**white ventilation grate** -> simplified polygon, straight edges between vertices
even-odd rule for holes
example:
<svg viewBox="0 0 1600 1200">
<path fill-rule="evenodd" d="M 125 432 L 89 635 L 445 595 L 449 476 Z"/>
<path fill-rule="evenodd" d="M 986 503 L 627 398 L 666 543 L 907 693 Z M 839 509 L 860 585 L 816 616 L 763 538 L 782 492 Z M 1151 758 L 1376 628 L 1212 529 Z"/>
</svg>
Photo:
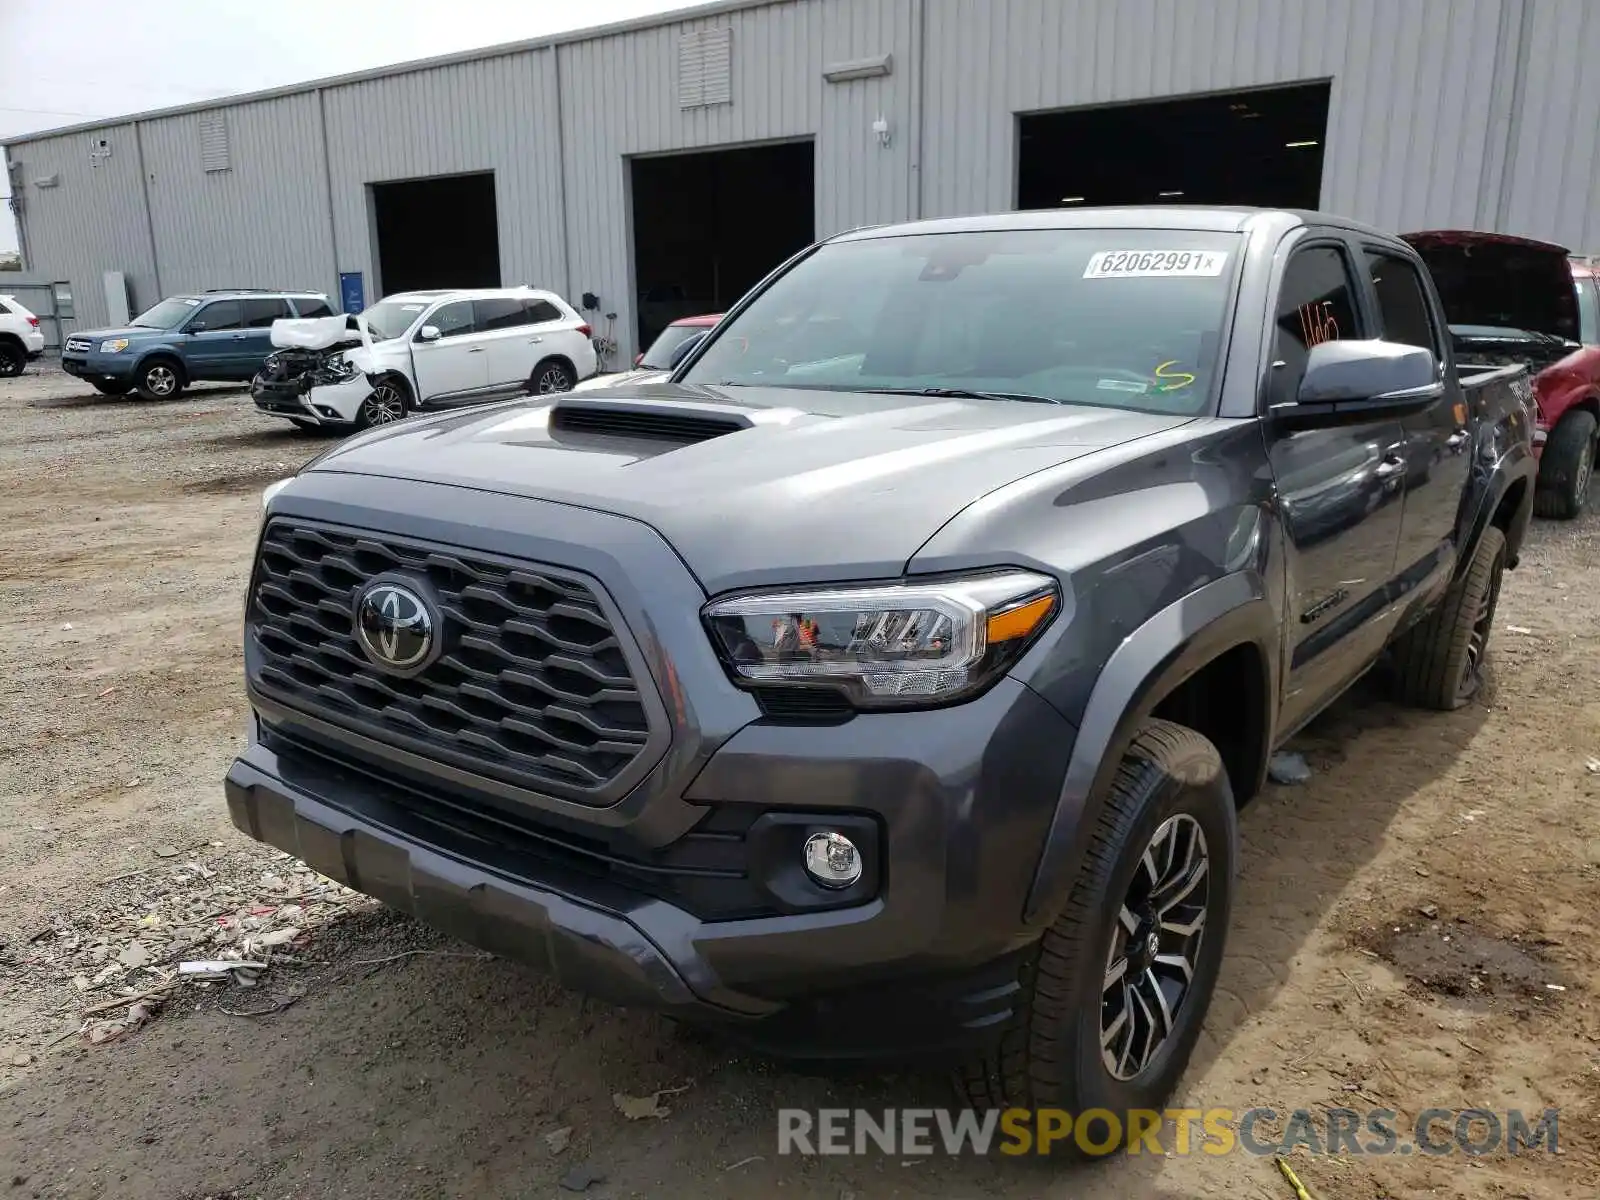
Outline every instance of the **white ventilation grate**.
<svg viewBox="0 0 1600 1200">
<path fill-rule="evenodd" d="M 679 100 L 681 109 L 731 103 L 731 28 L 723 27 L 684 32 L 679 39 Z"/>
<path fill-rule="evenodd" d="M 205 173 L 231 170 L 228 129 L 225 115 L 220 113 L 203 116 L 200 120 L 200 143 L 202 166 Z"/>
</svg>

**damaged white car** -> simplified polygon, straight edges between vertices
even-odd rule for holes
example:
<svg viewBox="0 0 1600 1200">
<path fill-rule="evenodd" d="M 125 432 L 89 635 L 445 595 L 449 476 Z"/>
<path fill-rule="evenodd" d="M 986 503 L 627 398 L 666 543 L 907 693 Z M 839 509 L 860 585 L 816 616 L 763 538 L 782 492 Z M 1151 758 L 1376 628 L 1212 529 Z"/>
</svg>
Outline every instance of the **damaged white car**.
<svg viewBox="0 0 1600 1200">
<path fill-rule="evenodd" d="M 303 428 L 326 427 L 362 429 L 399 420 L 412 412 L 488 402 L 524 394 L 562 392 L 594 374 L 598 366 L 589 325 L 560 297 L 548 291 L 525 288 L 421 291 L 387 297 L 357 315 L 274 321 L 271 338 L 275 349 L 253 381 L 251 394 L 258 409 Z"/>
</svg>

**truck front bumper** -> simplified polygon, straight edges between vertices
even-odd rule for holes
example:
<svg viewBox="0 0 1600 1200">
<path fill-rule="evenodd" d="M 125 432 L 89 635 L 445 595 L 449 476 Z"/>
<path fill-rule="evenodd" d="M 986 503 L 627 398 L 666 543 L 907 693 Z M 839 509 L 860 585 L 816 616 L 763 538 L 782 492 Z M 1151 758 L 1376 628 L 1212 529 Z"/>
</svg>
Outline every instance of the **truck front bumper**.
<svg viewBox="0 0 1600 1200">
<path fill-rule="evenodd" d="M 1047 703 L 1023 685 L 1007 678 L 978 701 L 945 711 L 864 716 L 832 729 L 755 724 L 732 737 L 698 775 L 689 797 L 729 797 L 826 828 L 840 804 L 877 822 L 878 888 L 870 900 L 849 907 L 710 921 L 659 899 L 488 843 L 447 820 L 451 797 L 433 811 L 411 786 L 283 740 L 253 718 L 251 743 L 227 773 L 225 788 L 231 820 L 249 836 L 289 852 L 324 874 L 484 950 L 536 967 L 570 987 L 615 1003 L 660 1010 L 762 1051 L 808 1058 L 914 1058 L 992 1043 L 1015 1013 L 1020 965 L 1038 935 L 1022 926 L 1026 892 L 1059 792 L 1074 731 Z"/>
</svg>

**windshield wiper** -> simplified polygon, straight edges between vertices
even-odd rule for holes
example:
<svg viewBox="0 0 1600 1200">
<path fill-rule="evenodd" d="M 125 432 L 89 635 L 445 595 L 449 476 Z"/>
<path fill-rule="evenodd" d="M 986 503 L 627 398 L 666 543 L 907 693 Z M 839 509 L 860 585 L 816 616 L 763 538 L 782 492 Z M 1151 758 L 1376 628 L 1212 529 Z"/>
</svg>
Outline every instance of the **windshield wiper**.
<svg viewBox="0 0 1600 1200">
<path fill-rule="evenodd" d="M 1053 397 L 1029 393 L 996 391 L 951 387 L 928 387 L 924 388 L 868 388 L 860 390 L 877 394 L 921 396 L 936 398 L 971 399 L 1041 403 L 1059 405 L 1072 403 Z"/>
</svg>

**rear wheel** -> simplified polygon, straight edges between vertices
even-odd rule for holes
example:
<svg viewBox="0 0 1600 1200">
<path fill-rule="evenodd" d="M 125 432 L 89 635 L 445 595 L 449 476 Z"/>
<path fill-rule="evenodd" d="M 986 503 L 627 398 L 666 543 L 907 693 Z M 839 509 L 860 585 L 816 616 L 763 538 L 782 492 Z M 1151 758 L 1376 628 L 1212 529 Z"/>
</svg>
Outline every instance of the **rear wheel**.
<svg viewBox="0 0 1600 1200">
<path fill-rule="evenodd" d="M 1539 516 L 1570 519 L 1580 515 L 1585 505 L 1593 471 L 1597 423 L 1594 415 L 1584 410 L 1568 410 L 1551 433 L 1541 455 L 1535 497 L 1535 511 Z"/>
<path fill-rule="evenodd" d="M 93 387 L 102 394 L 110 396 L 123 396 L 133 389 L 133 383 L 125 381 L 91 381 Z"/>
<path fill-rule="evenodd" d="M 1482 687 L 1483 668 L 1491 635 L 1506 556 L 1505 535 L 1498 527 L 1485 528 L 1466 573 L 1454 584 L 1431 614 L 1403 636 L 1394 650 L 1399 698 L 1404 702 L 1419 707 L 1448 711 L 1466 705 Z"/>
<path fill-rule="evenodd" d="M 162 400 L 174 398 L 182 391 L 183 385 L 182 377 L 175 363 L 164 359 L 151 362 L 141 367 L 137 375 L 136 384 L 140 396 L 148 400 Z"/>
<path fill-rule="evenodd" d="M 375 385 L 373 390 L 363 402 L 357 416 L 356 425 L 359 430 L 397 422 L 406 416 L 410 406 L 410 394 L 404 383 L 391 376 L 386 376 Z"/>
<path fill-rule="evenodd" d="M 8 339 L 0 339 L 0 378 L 19 376 L 23 372 L 27 359 L 26 353 L 18 343 Z"/>
<path fill-rule="evenodd" d="M 1184 726 L 1152 719 L 1141 728 L 1118 769 L 1073 891 L 1024 972 L 1021 1009 L 997 1050 L 968 1066 L 956 1081 L 967 1103 L 977 1108 L 1061 1108 L 1073 1113 L 1102 1108 L 1124 1120 L 1130 1109 L 1162 1109 L 1191 1056 L 1219 971 L 1233 895 L 1237 842 L 1235 801 L 1217 749 L 1206 738 Z M 1127 1135 L 1124 1127 L 1091 1125 L 1084 1135 L 1093 1147 Z M 1075 1139 L 1053 1148 L 1068 1157 L 1091 1152 Z"/>
<path fill-rule="evenodd" d="M 547 359 L 538 364 L 531 375 L 528 389 L 531 394 L 553 394 L 572 390 L 576 381 L 572 370 L 563 360 Z"/>
</svg>

